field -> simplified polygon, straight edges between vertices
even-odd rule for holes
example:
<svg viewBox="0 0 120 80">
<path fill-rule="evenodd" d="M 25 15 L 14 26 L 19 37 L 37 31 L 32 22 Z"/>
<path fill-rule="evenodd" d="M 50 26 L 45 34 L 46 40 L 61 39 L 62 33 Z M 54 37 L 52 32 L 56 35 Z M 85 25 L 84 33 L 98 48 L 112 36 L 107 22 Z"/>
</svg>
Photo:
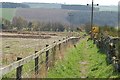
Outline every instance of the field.
<svg viewBox="0 0 120 80">
<path fill-rule="evenodd" d="M 15 16 L 16 10 L 15 8 L 0 8 L 0 17 L 2 17 L 6 19 L 11 21 L 14 16 Z"/>
<path fill-rule="evenodd" d="M 10 37 L 6 37 L 6 36 L 2 38 L 2 53 L 3 51 L 2 55 L 3 53 L 2 57 L 3 55 L 3 61 L 2 59 L 3 66 L 11 63 L 15 61 L 16 61 L 17 56 L 18 57 L 22 57 L 23 58 L 31 54 L 32 54 L 37 50 L 39 51 L 40 50 L 46 46 L 46 44 L 50 44 L 49 45 L 53 43 L 54 41 L 58 41 L 62 39 L 67 36 L 68 36 L 68 33 L 62 32 L 61 33 L 59 32 L 54 33 L 56 32 L 40 32 L 38 36 L 36 37 L 38 38 L 33 38 L 29 37 L 25 38 L 26 36 L 24 35 L 30 36 L 30 35 L 34 37 L 35 36 L 35 32 L 34 34 L 28 33 L 30 34 L 24 34 L 8 33 L 2 33 L 2 37 L 4 35 L 6 35 Z M 22 37 L 16 38 L 15 35 L 22 35 Z M 41 38 L 41 36 L 44 36 L 44 38 Z M 40 34 L 40 38 L 39 36 Z"/>
</svg>

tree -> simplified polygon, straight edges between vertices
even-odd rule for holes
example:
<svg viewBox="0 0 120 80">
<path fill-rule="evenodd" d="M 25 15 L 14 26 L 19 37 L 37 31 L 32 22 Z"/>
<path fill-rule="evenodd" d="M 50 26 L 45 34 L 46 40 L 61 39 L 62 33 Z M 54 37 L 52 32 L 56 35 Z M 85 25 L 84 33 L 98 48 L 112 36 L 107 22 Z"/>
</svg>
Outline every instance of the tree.
<svg viewBox="0 0 120 80">
<path fill-rule="evenodd" d="M 32 29 L 32 22 L 29 22 L 28 25 L 28 29 L 26 30 L 31 31 Z"/>
<path fill-rule="evenodd" d="M 23 28 L 27 28 L 28 24 L 28 23 L 24 18 L 20 17 L 14 17 L 12 21 L 12 23 L 17 29 L 19 31 L 23 30 Z"/>
<path fill-rule="evenodd" d="M 9 30 L 7 29 L 12 29 L 12 26 L 10 21 L 6 19 L 2 18 L 2 25 L 1 23 L 2 29 Z"/>
</svg>

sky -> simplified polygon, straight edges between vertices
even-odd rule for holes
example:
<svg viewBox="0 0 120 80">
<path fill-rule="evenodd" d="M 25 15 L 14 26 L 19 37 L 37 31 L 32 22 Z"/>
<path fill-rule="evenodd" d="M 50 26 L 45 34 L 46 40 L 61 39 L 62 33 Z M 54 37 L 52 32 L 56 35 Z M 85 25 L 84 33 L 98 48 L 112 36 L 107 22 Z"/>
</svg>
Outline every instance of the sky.
<svg viewBox="0 0 120 80">
<path fill-rule="evenodd" d="M 87 4 L 91 4 L 91 1 L 93 0 L 0 0 L 0 2 L 18 2 L 16 3 L 25 2 L 37 2 L 42 3 L 40 2 L 45 3 L 56 3 L 69 4 L 81 4 L 86 5 Z M 94 0 L 94 4 L 105 5 L 118 5 L 118 3 L 120 0 Z"/>
</svg>

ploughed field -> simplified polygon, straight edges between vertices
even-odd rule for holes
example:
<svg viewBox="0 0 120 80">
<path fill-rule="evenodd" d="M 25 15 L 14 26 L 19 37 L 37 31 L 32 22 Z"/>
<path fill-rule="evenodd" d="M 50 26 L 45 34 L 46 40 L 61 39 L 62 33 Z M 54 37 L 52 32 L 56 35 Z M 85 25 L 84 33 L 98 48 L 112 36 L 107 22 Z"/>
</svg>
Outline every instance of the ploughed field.
<svg viewBox="0 0 120 80">
<path fill-rule="evenodd" d="M 64 37 L 65 39 L 67 35 L 68 37 L 68 33 L 70 37 L 70 33 L 72 35 L 76 33 L 57 32 L 41 32 L 37 33 L 39 32 L 25 33 L 14 33 L 2 32 L 4 33 L 0 33 L 1 36 L 2 34 L 2 40 L 0 40 L 0 44 L 2 45 L 2 65 L 4 66 L 9 64 L 15 61 L 16 61 L 17 56 L 18 57 L 22 57 L 23 58 L 31 54 L 34 54 L 37 49 L 39 51 L 40 50 L 46 46 L 46 44 L 50 45 L 51 44 L 55 41 L 63 40 Z M 20 37 L 15 37 L 18 36 Z"/>
</svg>

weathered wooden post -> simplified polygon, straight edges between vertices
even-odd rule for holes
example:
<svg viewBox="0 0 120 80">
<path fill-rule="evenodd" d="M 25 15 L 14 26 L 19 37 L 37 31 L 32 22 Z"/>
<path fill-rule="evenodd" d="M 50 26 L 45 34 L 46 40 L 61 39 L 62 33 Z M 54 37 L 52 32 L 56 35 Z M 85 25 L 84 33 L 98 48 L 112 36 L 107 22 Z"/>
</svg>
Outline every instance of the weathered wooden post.
<svg viewBox="0 0 120 80">
<path fill-rule="evenodd" d="M 63 49 L 65 52 L 66 48 L 66 43 L 65 38 L 63 38 L 64 42 L 63 43 Z"/>
<path fill-rule="evenodd" d="M 56 44 L 53 48 L 53 60 L 52 58 L 53 64 L 52 62 L 53 66 L 54 66 L 56 58 Z M 55 44 L 55 40 L 53 43 Z"/>
<path fill-rule="evenodd" d="M 49 51 L 50 50 L 46 51 L 46 70 L 48 70 L 48 61 L 49 57 L 48 59 L 49 53 Z M 46 45 L 47 48 L 49 45 Z"/>
<path fill-rule="evenodd" d="M 68 47 L 72 46 L 71 45 L 71 41 L 69 35 L 68 37 Z"/>
<path fill-rule="evenodd" d="M 67 37 L 67 47 L 69 47 L 69 37 Z"/>
<path fill-rule="evenodd" d="M 66 39 L 65 44 L 66 49 L 65 47 L 66 51 L 67 49 L 67 38 L 64 39 Z"/>
<path fill-rule="evenodd" d="M 35 77 L 38 73 L 39 66 L 38 65 L 39 61 L 39 57 L 37 56 L 35 59 Z M 35 51 L 35 55 L 37 52 L 39 51 Z"/>
<path fill-rule="evenodd" d="M 61 42 L 58 46 L 59 50 L 59 54 L 60 54 L 59 58 L 61 61 L 62 57 L 61 48 Z M 60 39 L 59 42 L 61 41 Z"/>
<path fill-rule="evenodd" d="M 16 70 L 16 80 L 22 80 L 22 69 L 23 65 L 19 66 Z M 21 57 L 17 57 L 17 61 L 21 60 L 22 58 Z"/>
<path fill-rule="evenodd" d="M 71 40 L 73 46 L 75 43 L 75 39 L 77 38 L 72 38 Z"/>
<path fill-rule="evenodd" d="M 61 42 L 59 45 L 59 51 L 61 51 Z M 60 39 L 59 41 L 61 41 Z"/>
</svg>

